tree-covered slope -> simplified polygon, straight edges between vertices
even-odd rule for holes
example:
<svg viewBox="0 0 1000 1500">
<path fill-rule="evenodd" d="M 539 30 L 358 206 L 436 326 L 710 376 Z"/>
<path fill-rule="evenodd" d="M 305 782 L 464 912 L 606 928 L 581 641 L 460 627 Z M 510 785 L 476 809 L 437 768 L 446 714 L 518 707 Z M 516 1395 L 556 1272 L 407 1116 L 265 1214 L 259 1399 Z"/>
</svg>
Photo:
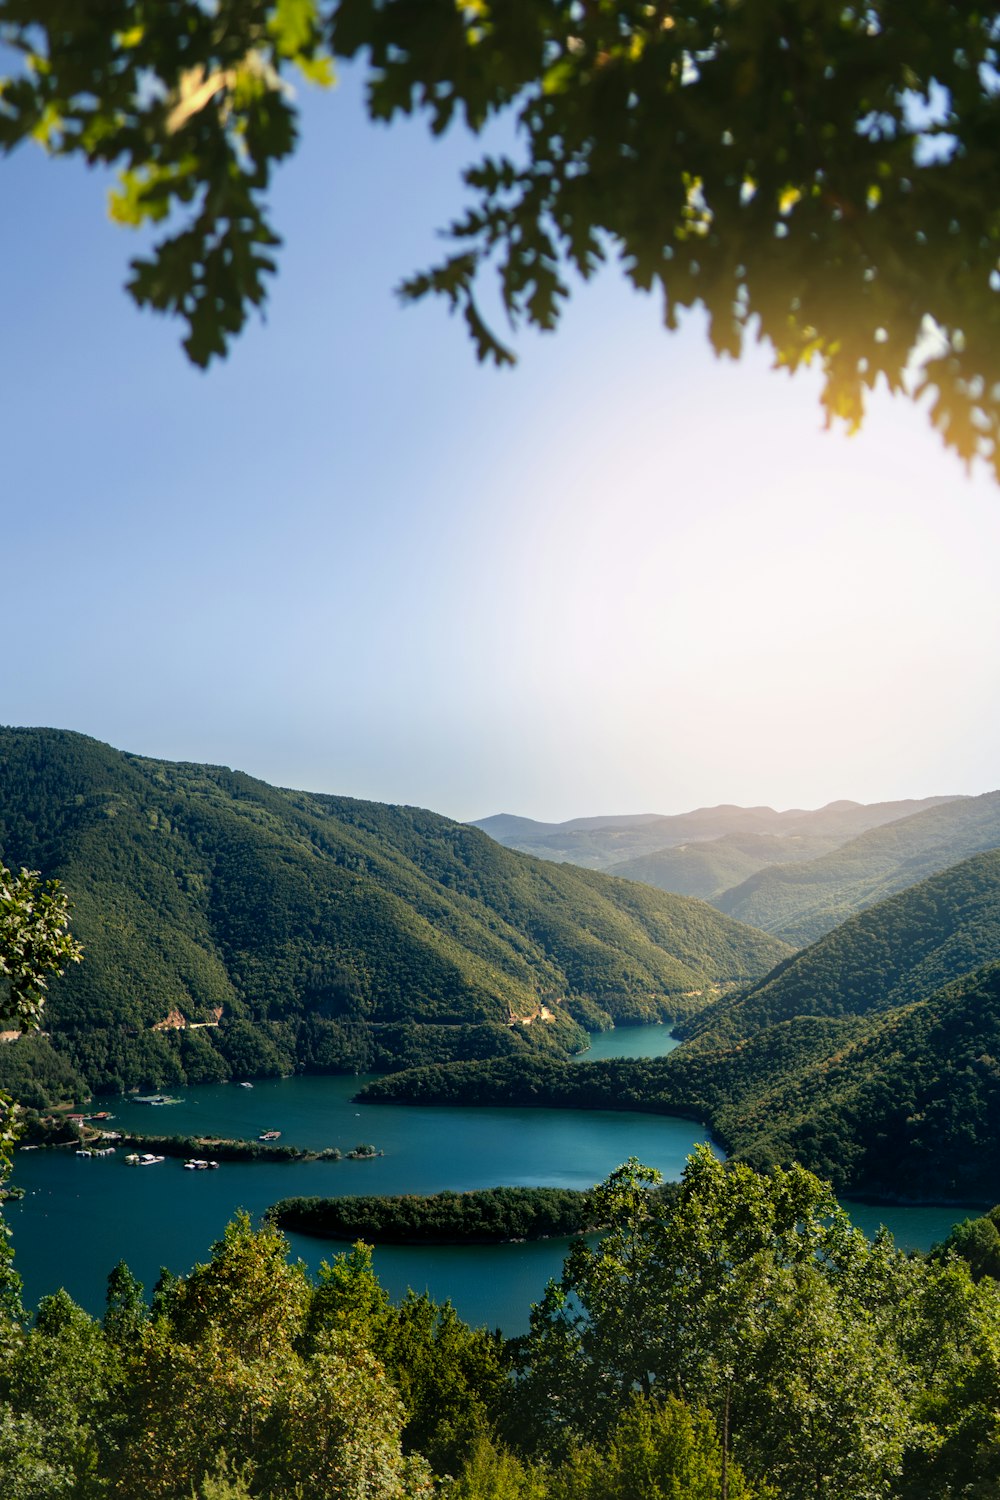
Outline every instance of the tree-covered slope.
<svg viewBox="0 0 1000 1500">
<path fill-rule="evenodd" d="M 450 1068 L 424 1067 L 372 1086 L 371 1096 L 421 1102 L 552 1104 L 566 1107 L 644 1109 L 692 1117 L 708 1124 L 729 1152 L 758 1166 L 799 1161 L 833 1181 L 839 1191 L 893 1198 L 995 1202 L 1000 1195 L 1000 850 L 977 855 L 851 919 L 804 952 L 794 955 L 749 992 L 710 1005 L 680 1030 L 689 1033 L 682 1046 L 665 1058 L 566 1064 L 557 1057 L 512 1057 Z"/>
<path fill-rule="evenodd" d="M 1000 846 L 1000 791 L 976 797 L 955 799 L 874 828 L 816 860 L 764 869 L 712 901 L 720 910 L 799 945 L 809 944 L 860 910 L 978 852 Z"/>
<path fill-rule="evenodd" d="M 540 863 L 503 849 L 480 832 L 427 812 L 278 789 L 226 768 L 167 763 L 124 753 L 63 730 L 0 730 L 0 859 L 60 877 L 72 898 L 74 931 L 86 947 L 86 961 L 51 986 L 47 1020 L 53 1047 L 93 1085 L 165 1084 L 304 1067 L 354 1069 L 552 1049 L 562 1054 L 583 1040 L 570 1012 L 596 1019 L 689 1014 L 709 986 L 758 978 L 786 952 L 780 943 L 719 916 L 712 908 L 585 872 Z M 0 1078 L 17 1069 L 18 1042 L 0 1050 Z"/>
<path fill-rule="evenodd" d="M 834 836 L 749 833 L 737 834 L 665 848 L 606 867 L 609 873 L 648 884 L 660 889 L 711 900 L 768 865 L 814 859 L 837 847 L 840 841 Z"/>
<path fill-rule="evenodd" d="M 714 1117 L 744 1159 L 758 1164 L 797 1159 L 828 1176 L 842 1190 L 891 1199 L 994 1202 L 1000 1195 L 1000 962 L 967 975 L 921 1002 L 860 1021 L 830 1022 L 828 1039 L 802 1037 L 802 1029 L 824 1023 L 796 1022 L 764 1032 L 744 1047 L 741 1089 L 725 1098 L 727 1062 L 721 1057 L 716 1067 Z M 777 1033 L 799 1031 L 786 1039 L 784 1066 L 775 1066 Z"/>
<path fill-rule="evenodd" d="M 712 1004 L 683 1027 L 688 1036 L 733 1042 L 752 1037 L 769 1026 L 801 1016 L 847 1016 L 885 1010 L 924 999 L 950 981 L 1000 956 L 1000 850 L 990 850 L 960 863 L 856 915 L 789 960 L 747 992 Z"/>
</svg>

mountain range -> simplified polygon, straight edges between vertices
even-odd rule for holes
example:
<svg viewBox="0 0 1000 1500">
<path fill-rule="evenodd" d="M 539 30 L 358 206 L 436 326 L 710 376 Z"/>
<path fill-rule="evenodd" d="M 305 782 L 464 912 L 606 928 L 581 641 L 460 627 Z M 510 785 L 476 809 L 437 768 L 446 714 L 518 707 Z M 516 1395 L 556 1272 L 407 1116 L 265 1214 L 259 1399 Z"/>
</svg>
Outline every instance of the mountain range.
<svg viewBox="0 0 1000 1500">
<path fill-rule="evenodd" d="M 525 825 L 529 820 L 485 819 L 478 825 L 506 844 L 589 866 L 599 861 L 607 872 L 681 894 L 700 896 L 722 911 L 799 947 L 816 939 L 856 912 L 978 852 L 1000 846 L 1000 791 L 976 797 L 929 798 L 919 802 L 891 802 L 868 805 L 838 802 L 811 813 L 725 806 L 667 818 L 578 820 L 567 825 Z M 638 844 L 663 838 L 667 831 L 681 836 L 676 843 L 621 858 L 622 839 Z"/>
<path fill-rule="evenodd" d="M 817 810 L 775 810 L 769 807 L 744 807 L 728 804 L 672 815 L 649 814 L 575 818 L 555 825 L 509 814 L 492 815 L 473 823 L 503 845 L 544 858 L 607 870 L 633 859 L 690 844 L 754 835 L 783 839 L 820 838 L 836 846 L 876 826 L 955 799 L 947 797 L 931 797 L 926 799 L 864 804 L 846 800 L 835 801 Z"/>
</svg>

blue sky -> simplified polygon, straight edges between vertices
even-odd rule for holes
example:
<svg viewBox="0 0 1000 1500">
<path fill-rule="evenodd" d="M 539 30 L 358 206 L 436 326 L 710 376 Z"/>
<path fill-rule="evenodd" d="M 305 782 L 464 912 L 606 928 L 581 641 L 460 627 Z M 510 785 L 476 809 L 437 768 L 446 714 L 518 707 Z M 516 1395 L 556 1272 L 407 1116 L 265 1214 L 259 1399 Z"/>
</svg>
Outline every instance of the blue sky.
<svg viewBox="0 0 1000 1500">
<path fill-rule="evenodd" d="M 177 327 L 136 311 L 121 290 L 135 238 L 107 222 L 101 178 L 26 150 L 3 164 L 0 411 L 6 639 L 0 670 L 2 722 L 75 728 L 140 754 L 234 765 L 276 783 L 429 806 L 461 819 L 507 810 L 550 820 L 599 812 L 673 811 L 723 801 L 787 806 L 989 790 L 999 784 L 1000 492 L 981 475 L 969 480 L 910 405 L 878 398 L 860 438 L 822 434 L 815 382 L 771 373 L 762 350 L 735 364 L 713 359 L 695 317 L 676 336 L 663 333 L 656 304 L 629 291 L 613 267 L 576 296 L 556 337 L 523 336 L 514 373 L 478 368 L 461 326 L 440 304 L 401 309 L 392 287 L 436 256 L 435 232 L 462 204 L 457 172 L 474 150 L 461 136 L 433 143 L 421 126 L 371 127 L 350 76 L 330 95 L 306 100 L 303 147 L 275 182 L 273 215 L 286 240 L 265 323 L 255 322 L 226 363 L 202 375 L 183 360 Z"/>
</svg>

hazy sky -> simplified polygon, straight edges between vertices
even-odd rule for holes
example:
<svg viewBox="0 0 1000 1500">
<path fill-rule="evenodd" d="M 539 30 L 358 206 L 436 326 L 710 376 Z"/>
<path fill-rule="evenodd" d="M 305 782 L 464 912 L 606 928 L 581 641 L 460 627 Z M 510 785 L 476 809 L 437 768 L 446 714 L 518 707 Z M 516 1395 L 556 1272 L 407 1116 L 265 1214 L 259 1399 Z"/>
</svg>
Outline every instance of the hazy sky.
<svg viewBox="0 0 1000 1500">
<path fill-rule="evenodd" d="M 740 364 L 715 362 L 694 318 L 678 336 L 662 332 L 657 304 L 628 291 L 613 267 L 577 297 L 555 338 L 523 337 L 515 373 L 479 369 L 459 323 L 437 304 L 401 310 L 391 289 L 437 254 L 434 233 L 462 204 L 456 170 L 472 153 L 461 139 L 432 144 L 421 127 L 368 127 L 352 82 L 308 105 L 304 147 L 279 176 L 271 202 L 286 242 L 265 325 L 255 322 L 226 365 L 201 375 L 179 353 L 179 328 L 136 311 L 120 290 L 136 241 L 106 221 L 100 178 L 26 150 L 2 165 L 0 414 L 5 622 L 0 720 L 77 729 L 140 754 L 229 764 L 276 783 L 428 806 L 461 819 L 507 810 L 549 820 L 607 812 L 671 812 L 722 801 L 789 806 L 991 790 L 1000 784 L 1000 489 L 964 474 L 911 406 L 878 399 L 862 437 L 822 434 L 815 382 L 770 373 L 759 350 Z"/>
</svg>

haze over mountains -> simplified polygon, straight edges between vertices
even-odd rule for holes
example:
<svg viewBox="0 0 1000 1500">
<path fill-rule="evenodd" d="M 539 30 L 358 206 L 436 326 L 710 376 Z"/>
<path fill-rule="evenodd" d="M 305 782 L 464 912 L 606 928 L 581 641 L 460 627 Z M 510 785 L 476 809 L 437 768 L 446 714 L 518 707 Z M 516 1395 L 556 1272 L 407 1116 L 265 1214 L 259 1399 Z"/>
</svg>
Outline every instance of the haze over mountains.
<svg viewBox="0 0 1000 1500">
<path fill-rule="evenodd" d="M 727 804 L 674 815 L 643 814 L 576 818 L 556 825 L 508 814 L 496 815 L 472 822 L 503 845 L 542 857 L 608 871 L 628 860 L 693 843 L 752 836 L 797 839 L 817 838 L 839 844 L 871 828 L 956 798 L 932 797 L 920 800 L 909 800 L 865 805 L 850 801 L 837 801 L 817 810 L 776 811 L 768 807 L 743 807 Z"/>
<path fill-rule="evenodd" d="M 578 820 L 585 825 L 534 825 L 543 830 L 536 838 L 521 825 L 527 820 L 487 819 L 480 825 L 500 840 L 572 862 L 574 849 L 588 866 L 598 861 L 610 873 L 707 900 L 718 909 L 802 947 L 861 909 L 973 854 L 1000 845 L 1000 791 L 979 796 L 874 804 L 835 803 L 811 813 L 721 807 L 663 819 Z M 621 860 L 612 857 L 626 839 L 637 845 L 669 833 L 681 842 Z"/>
</svg>

